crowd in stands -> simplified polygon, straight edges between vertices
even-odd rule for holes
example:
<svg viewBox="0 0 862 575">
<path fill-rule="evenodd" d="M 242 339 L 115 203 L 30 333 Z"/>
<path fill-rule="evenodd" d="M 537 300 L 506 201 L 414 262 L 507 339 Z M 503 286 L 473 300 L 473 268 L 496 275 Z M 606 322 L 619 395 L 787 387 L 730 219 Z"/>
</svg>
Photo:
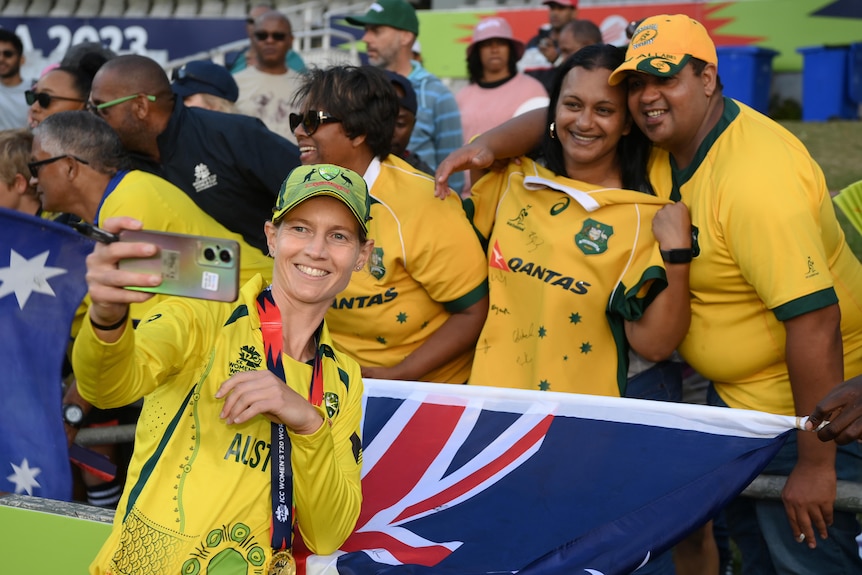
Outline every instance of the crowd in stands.
<svg viewBox="0 0 862 575">
<path fill-rule="evenodd" d="M 311 550 L 330 554 L 346 539 L 359 513 L 361 378 L 454 383 L 683 402 L 684 368 L 708 381 L 704 401 L 710 405 L 812 417 L 811 428 L 832 417 L 833 425 L 791 437 L 766 472 L 788 477 L 781 501 L 738 499 L 672 551 L 653 558 L 638 574 L 727 573 L 730 534 L 741 554 L 744 574 L 861 573 L 857 517 L 834 508 L 836 480 L 862 481 L 862 377 L 862 266 L 849 249 L 834 214 L 823 173 L 799 141 L 772 120 L 723 95 L 714 44 L 701 24 L 686 16 L 656 16 L 633 24 L 628 48 L 604 45 L 597 25 L 577 18 L 577 0 L 546 0 L 550 22 L 526 43 L 515 37 L 505 17 L 485 17 L 475 27 L 463 58 L 469 84 L 455 94 L 417 60 L 419 20 L 406 0 L 377 0 L 367 12 L 346 19 L 363 30 L 369 66 L 307 67 L 294 47 L 291 21 L 266 3 L 252 6 L 245 21 L 250 47 L 227 55 L 224 64 L 192 61 L 168 73 L 150 57 L 114 54 L 98 45 L 81 45 L 33 80 L 22 78 L 23 44 L 11 31 L 0 29 L 0 206 L 60 221 L 81 221 L 113 231 L 143 229 L 229 238 L 241 246 L 242 305 L 188 300 L 121 289 L 158 283 L 161 278 L 119 271 L 118 260 L 153 255 L 153 245 L 118 242 L 98 245 L 88 262 L 88 293 L 74 324 L 64 400 L 64 422 L 70 444 L 81 427 L 138 421 L 134 455 L 108 445 L 97 448 L 121 465 L 114 480 L 82 473 L 78 498 L 118 510 L 113 533 L 92 567 L 94 573 L 123 572 L 134 564 L 162 570 L 128 540 L 148 535 L 168 552 L 172 572 L 206 568 L 194 550 L 216 525 L 246 525 L 270 565 L 288 560 L 294 523 Z M 269 475 L 221 457 L 237 431 L 253 442 L 289 438 L 296 468 L 285 493 L 295 505 L 280 533 L 269 525 L 280 510 Z M 180 494 L 174 478 L 191 455 L 207 463 L 182 472 L 189 488 Z M 180 529 L 176 505 L 189 513 Z"/>
</svg>

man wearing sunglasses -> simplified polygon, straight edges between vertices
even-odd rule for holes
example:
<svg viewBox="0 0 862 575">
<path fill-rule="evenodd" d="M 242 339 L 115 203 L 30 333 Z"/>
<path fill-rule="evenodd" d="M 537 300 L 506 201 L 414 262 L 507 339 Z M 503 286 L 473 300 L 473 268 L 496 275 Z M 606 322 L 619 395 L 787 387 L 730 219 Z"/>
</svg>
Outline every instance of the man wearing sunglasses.
<svg viewBox="0 0 862 575">
<path fill-rule="evenodd" d="M 14 33 L 6 29 L 0 29 L 0 130 L 11 129 L 27 127 L 27 114 L 29 107 L 25 99 L 25 93 L 31 82 L 25 82 L 21 75 L 21 67 L 25 60 L 23 53 L 23 45 L 21 39 Z"/>
<path fill-rule="evenodd" d="M 290 113 L 299 111 L 293 100 L 302 77 L 285 64 L 285 58 L 292 45 L 293 40 L 291 24 L 287 17 L 276 11 L 266 11 L 255 20 L 251 43 L 251 50 L 255 55 L 252 65 L 233 75 L 239 87 L 239 97 L 236 103 L 236 108 L 239 113 L 260 118 L 271 129 L 296 144 L 296 140 L 289 126 L 288 117 Z"/>
<path fill-rule="evenodd" d="M 224 53 L 224 66 L 233 74 L 245 69 L 254 63 L 255 55 L 250 44 L 249 47 Z M 276 9 L 271 3 L 259 3 L 252 6 L 245 19 L 246 31 L 250 42 L 252 39 L 255 22 L 257 18 L 266 12 Z M 301 56 L 296 50 L 290 49 L 285 57 L 285 65 L 292 70 L 299 73 L 303 73 L 308 69 Z"/>
<path fill-rule="evenodd" d="M 262 224 L 270 219 L 277 192 L 286 175 L 299 164 L 298 149 L 292 143 L 270 130 L 257 118 L 186 107 L 180 98 L 175 97 L 165 71 L 152 59 L 137 55 L 123 55 L 107 62 L 94 78 L 88 104 L 91 110 L 98 114 L 115 130 L 135 161 L 135 167 L 159 175 L 184 191 L 207 213 L 232 232 L 240 234 L 250 244 L 268 254 Z"/>
</svg>

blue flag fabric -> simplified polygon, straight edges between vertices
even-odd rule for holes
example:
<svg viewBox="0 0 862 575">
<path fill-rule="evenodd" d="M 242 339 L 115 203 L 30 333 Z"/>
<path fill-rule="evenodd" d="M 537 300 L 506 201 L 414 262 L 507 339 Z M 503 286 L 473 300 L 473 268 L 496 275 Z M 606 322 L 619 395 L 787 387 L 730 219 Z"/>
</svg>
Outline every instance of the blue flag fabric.
<svg viewBox="0 0 862 575">
<path fill-rule="evenodd" d="M 742 410 L 616 398 L 451 385 L 368 380 L 363 428 L 363 506 L 355 532 L 335 555 L 310 557 L 300 542 L 296 549 L 301 572 L 349 575 L 472 575 L 516 572 L 533 575 L 576 573 L 599 575 L 628 574 L 705 522 L 747 485 L 772 458 L 796 424 L 795 418 Z"/>
<path fill-rule="evenodd" d="M 93 241 L 65 226 L 40 218 L 0 208 L 0 366 L 0 463 L 0 491 L 70 501 L 72 494 L 70 466 L 61 410 L 61 372 L 75 311 L 86 293 L 85 275 L 85 257 L 93 248 Z"/>
</svg>

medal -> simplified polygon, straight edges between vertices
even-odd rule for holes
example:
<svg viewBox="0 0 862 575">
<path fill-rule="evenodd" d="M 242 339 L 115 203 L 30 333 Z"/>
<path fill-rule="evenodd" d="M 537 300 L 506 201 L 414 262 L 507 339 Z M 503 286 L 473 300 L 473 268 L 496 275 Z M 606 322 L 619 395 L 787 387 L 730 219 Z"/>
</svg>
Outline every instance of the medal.
<svg viewBox="0 0 862 575">
<path fill-rule="evenodd" d="M 268 575 L 296 575 L 296 563 L 289 549 L 281 549 L 283 550 L 273 551 L 273 555 L 268 570 Z"/>
</svg>

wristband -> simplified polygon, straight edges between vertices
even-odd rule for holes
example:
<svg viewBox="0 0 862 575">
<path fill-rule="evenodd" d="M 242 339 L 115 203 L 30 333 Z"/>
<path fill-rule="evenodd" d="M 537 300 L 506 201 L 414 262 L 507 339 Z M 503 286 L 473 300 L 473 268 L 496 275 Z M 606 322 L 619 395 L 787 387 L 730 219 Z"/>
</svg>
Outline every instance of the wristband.
<svg viewBox="0 0 862 575">
<path fill-rule="evenodd" d="M 690 263 L 693 258 L 693 250 L 689 247 L 684 249 L 680 249 L 660 250 L 662 259 L 667 263 L 675 264 Z"/>
<path fill-rule="evenodd" d="M 129 312 L 128 307 L 125 313 L 120 320 L 113 324 L 109 325 L 103 325 L 96 322 L 88 315 L 91 324 L 93 328 L 103 331 L 112 331 L 124 326 L 127 321 L 129 316 Z"/>
</svg>

